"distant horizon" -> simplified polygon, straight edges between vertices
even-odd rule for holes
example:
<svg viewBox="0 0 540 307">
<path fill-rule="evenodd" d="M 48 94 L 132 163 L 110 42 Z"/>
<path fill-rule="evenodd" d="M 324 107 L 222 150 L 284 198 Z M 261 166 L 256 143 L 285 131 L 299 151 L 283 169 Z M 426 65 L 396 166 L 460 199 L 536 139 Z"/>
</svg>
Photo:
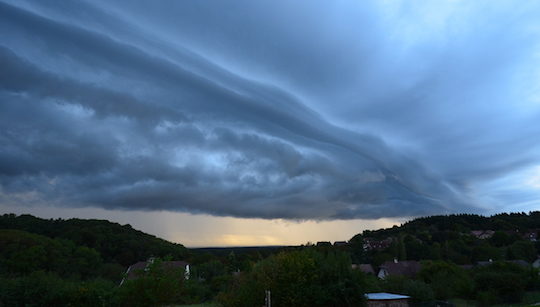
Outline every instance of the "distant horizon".
<svg viewBox="0 0 540 307">
<path fill-rule="evenodd" d="M 372 228 L 365 228 L 357 231 L 350 229 L 352 235 L 347 238 L 334 237 L 330 239 L 323 239 L 315 238 L 315 240 L 300 241 L 283 244 L 278 243 L 272 244 L 248 245 L 218 245 L 207 245 L 185 244 L 186 240 L 182 240 L 182 238 L 174 239 L 170 239 L 168 234 L 164 233 L 157 233 L 143 223 L 139 223 L 145 219 L 140 219 L 130 222 L 125 222 L 126 220 L 119 220 L 108 218 L 104 215 L 98 215 L 94 218 L 82 218 L 83 219 L 89 219 L 104 220 L 125 225 L 129 224 L 135 229 L 175 243 L 181 244 L 190 249 L 219 248 L 237 248 L 272 247 L 281 247 L 306 245 L 308 243 L 315 244 L 318 242 L 328 242 L 333 243 L 337 241 L 349 241 L 354 235 L 359 234 L 366 230 L 376 231 L 377 230 L 391 228 L 394 226 L 399 226 L 415 219 L 433 216 L 443 216 L 465 214 L 472 214 L 487 217 L 489 217 L 500 214 L 519 214 L 523 213 L 527 214 L 539 210 L 523 211 L 511 211 L 497 212 L 489 214 L 463 213 L 459 213 L 439 214 L 424 216 L 413 217 L 401 220 L 393 224 L 386 224 L 386 226 L 375 226 Z M 41 215 L 38 213 L 31 213 L 31 211 L 7 212 L 0 205 L 0 214 L 12 214 L 20 215 L 27 214 L 44 219 L 55 219 L 59 218 L 63 219 L 80 218 L 75 216 L 55 216 L 48 212 Z M 354 220 L 351 223 L 360 222 Z M 316 224 L 322 222 L 315 222 Z M 296 222 L 290 222 L 294 224 Z M 329 227 L 332 227 L 331 223 Z"/>
<path fill-rule="evenodd" d="M 221 247 L 249 247 L 265 245 L 284 245 L 297 246 L 308 242 L 349 240 L 353 236 L 367 228 L 361 227 L 367 223 L 375 228 L 396 225 L 389 220 L 383 219 L 376 221 L 350 220 L 346 221 L 307 221 L 303 222 L 279 220 L 245 219 L 229 217 L 215 217 L 202 214 L 193 214 L 173 212 L 155 212 L 133 211 L 128 215 L 123 211 L 99 209 L 95 208 L 61 208 L 42 206 L 30 207 L 9 207 L 0 205 L 0 214 L 29 214 L 43 219 L 58 218 L 66 219 L 74 218 L 108 220 L 122 225 L 129 224 L 135 229 L 151 234 L 175 243 L 179 243 L 188 248 Z M 299 231 L 305 229 L 314 233 L 309 237 Z"/>
</svg>

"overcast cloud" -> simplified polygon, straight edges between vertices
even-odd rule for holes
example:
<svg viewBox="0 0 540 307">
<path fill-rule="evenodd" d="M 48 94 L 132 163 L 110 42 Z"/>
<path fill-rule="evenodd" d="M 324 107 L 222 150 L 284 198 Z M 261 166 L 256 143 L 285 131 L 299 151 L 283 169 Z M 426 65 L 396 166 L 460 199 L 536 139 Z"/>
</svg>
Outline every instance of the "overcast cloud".
<svg viewBox="0 0 540 307">
<path fill-rule="evenodd" d="M 0 203 L 20 206 L 50 204 L 62 207 L 96 207 L 132 210 L 166 210 L 222 216 L 299 219 L 343 219 L 393 217 L 462 212 L 488 213 L 503 210 L 532 210 L 540 208 L 540 10 L 539 2 L 491 1 L 406 2 L 360 1 L 87 1 L 0 1 Z"/>
</svg>

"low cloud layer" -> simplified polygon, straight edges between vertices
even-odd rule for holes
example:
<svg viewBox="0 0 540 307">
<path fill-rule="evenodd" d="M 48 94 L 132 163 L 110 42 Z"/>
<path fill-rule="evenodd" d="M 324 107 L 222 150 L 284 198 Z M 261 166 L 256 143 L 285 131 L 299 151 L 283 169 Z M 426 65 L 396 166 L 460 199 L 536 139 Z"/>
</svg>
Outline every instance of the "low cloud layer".
<svg viewBox="0 0 540 307">
<path fill-rule="evenodd" d="M 165 210 L 226 216 L 298 219 L 340 219 L 412 216 L 457 212 L 485 212 L 508 209 L 539 209 L 540 189 L 532 183 L 540 166 L 539 5 L 510 3 L 450 2 L 445 5 L 367 2 L 233 2 L 104 2 L 9 1 L 0 4 L 0 202 L 12 205 L 53 204 L 57 206 L 136 210 Z"/>
</svg>

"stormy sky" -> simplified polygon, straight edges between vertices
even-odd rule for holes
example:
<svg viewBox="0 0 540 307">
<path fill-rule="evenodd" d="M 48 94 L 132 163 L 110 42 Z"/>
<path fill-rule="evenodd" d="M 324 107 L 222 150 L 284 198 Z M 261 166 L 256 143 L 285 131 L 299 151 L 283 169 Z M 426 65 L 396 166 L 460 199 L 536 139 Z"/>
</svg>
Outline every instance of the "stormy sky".
<svg viewBox="0 0 540 307">
<path fill-rule="evenodd" d="M 204 1 L 0 1 L 0 203 L 2 211 L 53 208 L 59 213 L 79 209 L 83 217 L 102 209 L 127 215 L 173 213 L 185 219 L 192 217 L 297 221 L 376 220 L 464 212 L 487 214 L 503 211 L 540 210 L 540 3 L 532 1 Z"/>
</svg>

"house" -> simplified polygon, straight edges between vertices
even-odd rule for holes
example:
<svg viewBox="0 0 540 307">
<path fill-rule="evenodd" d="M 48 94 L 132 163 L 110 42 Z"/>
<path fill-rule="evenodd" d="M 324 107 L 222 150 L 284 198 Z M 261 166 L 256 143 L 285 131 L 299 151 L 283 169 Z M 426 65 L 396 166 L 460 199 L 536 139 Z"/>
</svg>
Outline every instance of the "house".
<svg viewBox="0 0 540 307">
<path fill-rule="evenodd" d="M 533 262 L 532 265 L 534 268 L 540 268 L 540 258 L 539 258 Z"/>
<path fill-rule="evenodd" d="M 487 260 L 489 261 L 479 261 L 475 264 L 478 266 L 485 266 L 493 264 L 493 260 L 491 259 Z"/>
<path fill-rule="evenodd" d="M 375 250 L 380 251 L 389 248 L 393 241 L 394 240 L 390 237 L 387 238 L 382 240 L 378 240 L 373 238 L 364 238 L 363 249 L 366 251 Z"/>
<path fill-rule="evenodd" d="M 388 276 L 400 276 L 413 277 L 419 272 L 421 268 L 421 264 L 417 261 L 399 261 L 395 258 L 394 261 L 388 261 L 382 264 L 379 269 L 377 276 L 382 279 L 386 278 Z"/>
<path fill-rule="evenodd" d="M 151 257 L 146 261 L 141 261 L 129 266 L 120 284 L 121 285 L 127 280 L 132 280 L 137 278 L 146 272 L 148 272 L 151 266 L 154 262 L 155 258 Z M 184 272 L 184 277 L 186 280 L 190 278 L 190 266 L 188 262 L 182 261 L 162 261 L 161 264 L 163 269 L 167 270 L 182 269 Z"/>
<path fill-rule="evenodd" d="M 492 237 L 494 235 L 495 231 L 491 230 L 473 230 L 472 232 L 471 230 L 471 235 L 479 239 L 488 239 Z"/>
<path fill-rule="evenodd" d="M 509 260 L 506 262 L 513 263 L 519 265 L 523 267 L 530 267 L 530 263 L 526 262 L 528 261 L 522 260 Z"/>
<path fill-rule="evenodd" d="M 372 265 L 370 264 L 352 264 L 351 267 L 352 269 L 356 269 L 362 271 L 363 273 L 375 275 L 375 271 Z"/>
<path fill-rule="evenodd" d="M 370 307 L 409 307 L 408 301 L 410 296 L 396 294 L 388 293 L 366 293 L 365 296 L 367 300 L 367 306 Z"/>
<path fill-rule="evenodd" d="M 331 242 L 327 241 L 320 241 L 316 243 L 316 246 L 319 247 L 328 247 L 332 246 Z"/>
<path fill-rule="evenodd" d="M 345 241 L 335 241 L 334 244 L 334 246 L 339 247 L 346 246 L 349 244 Z"/>
<path fill-rule="evenodd" d="M 530 265 L 527 261 L 521 260 L 503 260 L 497 262 L 510 263 L 511 263 L 522 266 L 523 267 L 529 267 Z M 491 259 L 487 260 L 489 261 L 481 261 L 477 262 L 477 265 L 480 266 L 487 266 L 492 264 L 495 262 Z"/>
<path fill-rule="evenodd" d="M 534 242 L 536 242 L 538 239 L 538 231 L 530 231 L 523 234 L 524 239 Z"/>
</svg>

